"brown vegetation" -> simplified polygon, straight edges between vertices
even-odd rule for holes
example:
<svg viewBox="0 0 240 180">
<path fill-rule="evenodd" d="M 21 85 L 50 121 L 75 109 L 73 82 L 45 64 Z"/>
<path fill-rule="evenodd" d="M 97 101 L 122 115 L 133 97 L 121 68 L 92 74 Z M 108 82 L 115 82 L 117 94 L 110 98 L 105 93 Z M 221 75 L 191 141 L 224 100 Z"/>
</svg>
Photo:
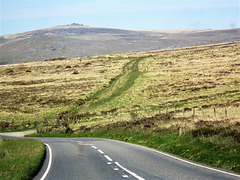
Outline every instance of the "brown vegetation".
<svg viewBox="0 0 240 180">
<path fill-rule="evenodd" d="M 71 115 L 70 120 L 74 119 L 70 125 L 74 131 L 82 127 L 92 127 L 102 124 L 107 124 L 120 121 L 129 121 L 140 118 L 154 116 L 160 111 L 164 111 L 173 112 L 177 109 L 175 117 L 183 116 L 182 110 L 184 109 L 184 117 L 192 117 L 193 110 L 197 117 L 202 113 L 202 119 L 226 118 L 225 109 L 227 109 L 227 119 L 232 118 L 232 122 L 239 121 L 240 87 L 240 46 L 239 42 L 226 43 L 170 50 L 163 50 L 131 53 L 82 58 L 69 59 L 58 61 L 48 61 L 42 62 L 0 66 L 0 97 L 2 101 L 0 102 L 1 110 L 0 119 L 9 121 L 19 115 L 18 119 L 24 118 L 28 117 L 28 121 L 47 118 L 45 114 L 50 111 L 56 116 L 49 117 L 55 119 L 59 113 L 67 110 L 70 111 L 74 106 L 79 114 Z M 213 108 L 217 109 L 217 116 L 213 112 Z M 192 128 L 196 125 L 190 123 Z M 204 107 L 204 113 L 201 111 Z"/>
</svg>

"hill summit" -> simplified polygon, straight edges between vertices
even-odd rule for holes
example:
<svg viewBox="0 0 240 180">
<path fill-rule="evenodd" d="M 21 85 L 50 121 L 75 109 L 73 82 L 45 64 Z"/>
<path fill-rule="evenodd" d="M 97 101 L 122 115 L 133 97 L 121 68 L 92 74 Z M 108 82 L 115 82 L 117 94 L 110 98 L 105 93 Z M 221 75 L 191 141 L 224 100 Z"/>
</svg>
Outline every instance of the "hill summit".
<svg viewBox="0 0 240 180">
<path fill-rule="evenodd" d="M 192 46 L 226 42 L 237 40 L 239 40 L 240 29 L 222 30 L 127 30 L 96 27 L 89 27 L 82 24 L 73 23 L 69 25 L 59 26 L 50 28 L 15 34 L 0 36 L 0 65 L 36 61 L 41 61 L 52 58 L 61 57 L 79 57 L 101 55 L 105 54 L 122 53 L 130 52 L 163 49 L 168 49 Z"/>
</svg>

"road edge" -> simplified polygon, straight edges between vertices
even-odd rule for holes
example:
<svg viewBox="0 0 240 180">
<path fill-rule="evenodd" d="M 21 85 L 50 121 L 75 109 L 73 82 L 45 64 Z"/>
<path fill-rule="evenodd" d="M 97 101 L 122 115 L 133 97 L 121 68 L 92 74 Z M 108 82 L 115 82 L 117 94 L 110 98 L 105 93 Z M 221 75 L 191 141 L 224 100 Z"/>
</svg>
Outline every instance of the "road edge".
<svg viewBox="0 0 240 180">
<path fill-rule="evenodd" d="M 129 144 L 133 146 L 139 147 L 143 149 L 149 150 L 168 157 L 182 162 L 196 166 L 202 168 L 206 169 L 220 173 L 226 174 L 229 175 L 240 178 L 240 174 L 238 174 L 231 172 L 226 171 L 219 169 L 216 168 L 218 167 L 213 167 L 206 165 L 195 162 L 175 156 L 175 155 L 170 154 L 154 149 L 144 146 L 143 146 L 136 144 L 131 143 L 117 140 L 111 139 L 100 138 L 103 139 L 113 141 L 119 142 L 125 144 Z"/>
<path fill-rule="evenodd" d="M 52 152 L 51 148 L 48 144 L 44 143 L 42 144 L 44 144 L 46 148 L 45 157 L 43 160 L 42 165 L 39 169 L 39 170 L 33 178 L 33 180 L 44 180 L 47 176 L 50 170 L 52 162 Z"/>
<path fill-rule="evenodd" d="M 48 148 L 49 156 L 48 166 L 45 172 L 40 180 L 44 180 L 48 174 L 50 170 L 52 162 L 52 151 L 50 146 L 46 143 L 43 144 Z"/>
</svg>

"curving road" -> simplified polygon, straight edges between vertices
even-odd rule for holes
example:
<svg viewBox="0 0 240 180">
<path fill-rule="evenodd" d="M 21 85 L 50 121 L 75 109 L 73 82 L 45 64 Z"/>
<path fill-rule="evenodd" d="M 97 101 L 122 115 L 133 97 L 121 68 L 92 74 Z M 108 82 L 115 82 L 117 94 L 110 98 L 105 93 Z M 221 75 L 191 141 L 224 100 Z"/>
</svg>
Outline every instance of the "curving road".
<svg viewBox="0 0 240 180">
<path fill-rule="evenodd" d="M 181 179 L 188 180 L 192 179 L 197 180 L 204 180 L 208 179 L 215 180 L 240 180 L 240 175 L 234 174 L 233 173 L 200 165 L 155 150 L 136 145 L 117 141 L 104 139 L 86 138 L 41 138 L 48 148 L 48 155 L 41 170 L 34 180 L 40 179 L 51 180 L 67 180 L 74 179 L 78 180 L 81 179 L 85 180 L 90 179 L 96 180 L 123 179 L 137 179 L 141 180 L 146 179 L 152 180 L 156 179 L 171 180 Z"/>
</svg>

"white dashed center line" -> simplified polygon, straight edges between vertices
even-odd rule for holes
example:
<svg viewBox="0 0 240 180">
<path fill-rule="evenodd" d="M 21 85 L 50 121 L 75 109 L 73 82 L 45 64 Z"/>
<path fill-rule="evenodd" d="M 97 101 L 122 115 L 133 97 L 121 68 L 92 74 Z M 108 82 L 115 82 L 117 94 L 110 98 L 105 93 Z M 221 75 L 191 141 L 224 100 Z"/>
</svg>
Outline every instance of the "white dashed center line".
<svg viewBox="0 0 240 180">
<path fill-rule="evenodd" d="M 109 161 L 113 161 L 108 155 L 104 155 L 105 158 Z"/>
<path fill-rule="evenodd" d="M 97 147 L 93 146 L 91 146 L 92 148 L 97 149 Z"/>
<path fill-rule="evenodd" d="M 129 174 L 139 180 L 146 180 L 135 173 L 122 166 L 117 162 L 114 163 L 119 167 L 118 169 L 117 167 L 113 168 L 115 171 L 119 171 L 119 168 L 121 168 L 121 169 Z M 92 148 L 96 150 L 101 154 L 103 154 L 106 159 L 108 160 L 107 164 L 110 165 L 114 164 L 113 163 L 113 160 L 101 150 L 99 149 L 95 146 L 89 144 Z M 122 175 L 123 178 L 127 178 L 130 176 L 126 175 Z M 83 145 L 82 143 L 84 143 L 80 141 L 76 141 L 80 144 L 78 145 Z M 83 144 L 85 145 L 89 145 L 88 144 Z"/>
<path fill-rule="evenodd" d="M 100 150 L 97 151 L 100 152 L 102 154 L 104 154 L 104 152 Z"/>
<path fill-rule="evenodd" d="M 116 165 L 125 171 L 133 176 L 139 180 L 145 180 L 145 179 L 132 172 L 119 164 L 118 162 L 115 162 Z"/>
</svg>

